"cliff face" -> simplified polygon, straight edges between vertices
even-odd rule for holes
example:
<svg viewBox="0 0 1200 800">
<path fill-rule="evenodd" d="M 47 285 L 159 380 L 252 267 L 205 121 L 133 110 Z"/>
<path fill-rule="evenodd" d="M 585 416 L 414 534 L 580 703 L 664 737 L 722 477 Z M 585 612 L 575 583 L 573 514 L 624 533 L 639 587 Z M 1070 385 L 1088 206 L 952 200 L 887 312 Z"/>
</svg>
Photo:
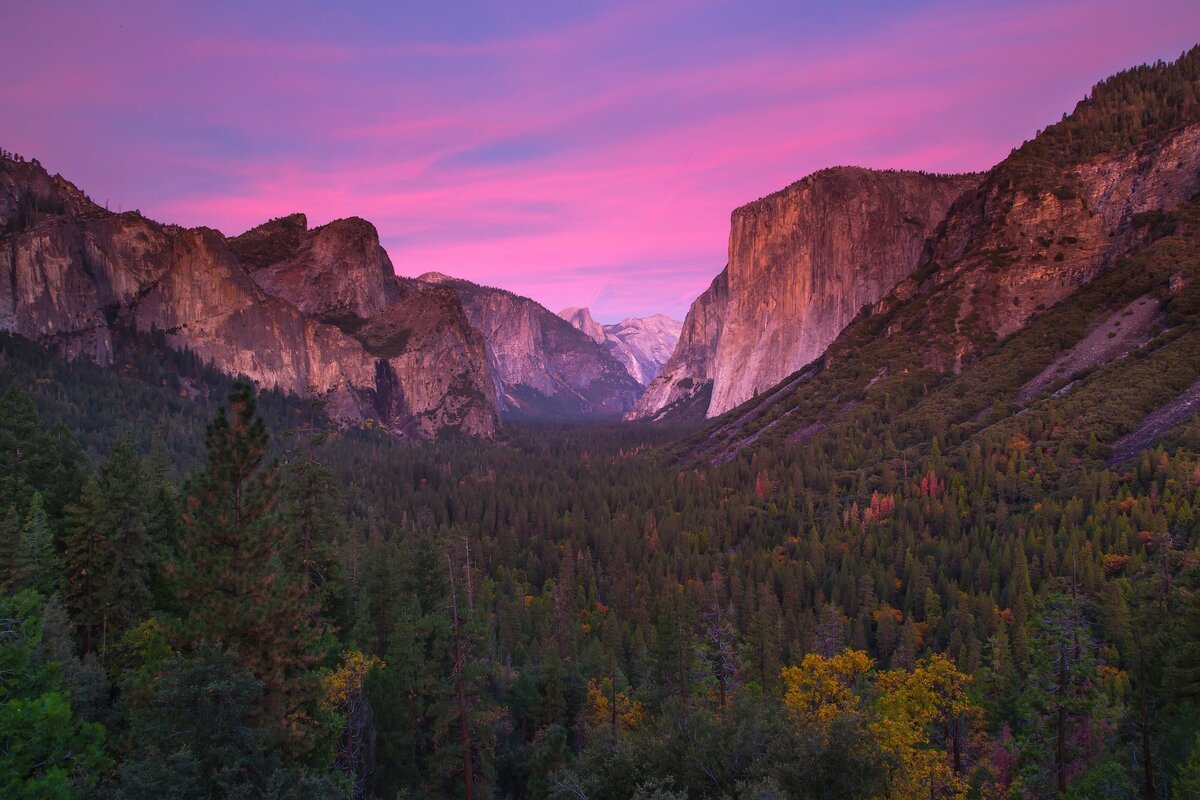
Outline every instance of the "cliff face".
<svg viewBox="0 0 1200 800">
<path fill-rule="evenodd" d="M 694 301 L 685 317 L 674 352 L 628 414 L 627 419 L 661 419 L 667 417 L 704 417 L 710 400 L 713 381 L 713 364 L 728 304 L 728 269 L 721 271 L 706 290 Z"/>
<path fill-rule="evenodd" d="M 485 287 L 436 273 L 427 273 L 418 280 L 452 289 L 460 300 L 472 325 L 482 333 L 498 405 L 502 414 L 515 417 L 556 418 L 561 417 L 618 416 L 630 409 L 641 388 L 606 349 L 536 302 L 506 291 Z"/>
<path fill-rule="evenodd" d="M 731 223 L 728 276 L 729 305 L 713 363 L 713 394 L 707 415 L 717 416 L 773 385 L 819 356 L 864 305 L 875 303 L 916 268 L 927 238 L 933 233 L 953 202 L 980 180 L 975 176 L 943 177 L 911 173 L 839 168 L 814 174 L 780 192 L 733 211 Z"/>
<path fill-rule="evenodd" d="M 454 343 L 420 358 L 378 355 L 351 334 L 308 313 L 316 307 L 365 309 L 382 301 L 331 290 L 331 301 L 318 281 L 307 294 L 283 280 L 260 288 L 219 231 L 162 225 L 133 212 L 115 215 L 95 205 L 68 181 L 48 175 L 39 165 L 5 159 L 0 160 L 0 328 L 106 365 L 113 359 L 113 330 L 164 331 L 171 345 L 190 349 L 230 374 L 243 374 L 259 384 L 301 394 L 311 389 L 328 396 L 330 414 L 352 424 L 371 418 L 404 435 L 431 436 L 447 428 L 485 437 L 494 434 L 495 413 L 485 390 L 471 395 L 472 383 L 487 388 L 483 346 L 458 307 L 457 316 L 439 299 L 440 316 L 411 314 L 435 340 L 452 339 Z M 300 262 L 316 265 L 310 272 L 335 274 L 338 265 L 382 254 L 377 239 L 355 230 L 344 261 L 336 256 L 336 237 L 306 234 L 301 222 L 301 244 L 291 252 L 290 269 L 278 272 L 290 278 Z M 381 292 L 382 299 L 401 297 L 398 287 Z M 421 304 L 410 299 L 410 311 Z"/>
<path fill-rule="evenodd" d="M 659 375 L 663 367 L 673 353 L 682 329 L 682 322 L 662 314 L 657 314 L 648 317 L 638 318 L 627 318 L 616 324 L 604 326 L 606 337 L 606 345 L 641 386 L 646 387 Z"/>
<path fill-rule="evenodd" d="M 693 408 L 711 391 L 704 414 L 715 417 L 770 387 L 818 357 L 863 307 L 876 302 L 916 268 L 925 245 L 955 200 L 978 184 L 979 176 L 939 176 L 840 167 L 816 173 L 780 191 L 732 212 L 728 266 L 691 308 L 675 354 L 632 411 L 631 418 L 662 418 L 670 406 Z"/>
<path fill-rule="evenodd" d="M 559 316 L 603 346 L 624 366 L 629 375 L 644 388 L 657 376 L 673 352 L 681 331 L 682 323 L 662 314 L 639 318 L 627 318 L 616 324 L 602 325 L 593 319 L 588 308 L 573 307 L 560 311 Z"/>
<path fill-rule="evenodd" d="M 603 344 L 605 340 L 605 332 L 604 327 L 593 319 L 587 307 L 570 307 L 560 311 L 558 315 L 598 344 Z"/>
<path fill-rule="evenodd" d="M 359 218 L 341 219 L 308 231 L 304 214 L 295 214 L 260 226 L 230 240 L 231 247 L 259 285 L 271 294 L 286 300 L 303 312 L 337 322 L 370 318 L 400 298 L 394 269 L 373 225 Z"/>
</svg>

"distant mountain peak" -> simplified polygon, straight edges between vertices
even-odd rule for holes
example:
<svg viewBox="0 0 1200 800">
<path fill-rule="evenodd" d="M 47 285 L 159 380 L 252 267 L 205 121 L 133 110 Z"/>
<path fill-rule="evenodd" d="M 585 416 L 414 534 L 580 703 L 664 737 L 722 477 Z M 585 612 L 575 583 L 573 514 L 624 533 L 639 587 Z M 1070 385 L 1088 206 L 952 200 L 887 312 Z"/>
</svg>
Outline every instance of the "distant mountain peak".
<svg viewBox="0 0 1200 800">
<path fill-rule="evenodd" d="M 605 341 L 605 329 L 591 317 L 589 307 L 572 307 L 558 311 L 558 316 L 564 319 L 593 340 L 602 345 Z"/>
<path fill-rule="evenodd" d="M 661 313 L 642 318 L 629 317 L 614 325 L 603 325 L 595 321 L 587 307 L 570 307 L 560 311 L 559 316 L 609 350 L 617 360 L 621 362 L 632 378 L 644 388 L 656 377 L 673 352 L 683 324 Z"/>
</svg>

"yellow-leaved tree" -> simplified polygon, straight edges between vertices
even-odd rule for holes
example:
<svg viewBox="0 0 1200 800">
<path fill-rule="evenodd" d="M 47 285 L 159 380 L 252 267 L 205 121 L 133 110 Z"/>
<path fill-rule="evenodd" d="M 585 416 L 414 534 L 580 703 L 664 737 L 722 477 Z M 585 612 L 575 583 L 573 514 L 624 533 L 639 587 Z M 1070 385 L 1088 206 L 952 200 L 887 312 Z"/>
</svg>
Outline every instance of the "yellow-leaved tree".
<svg viewBox="0 0 1200 800">
<path fill-rule="evenodd" d="M 813 653 L 806 655 L 799 667 L 786 667 L 781 671 L 786 687 L 784 702 L 799 724 L 818 735 L 826 736 L 834 719 L 858 717 L 862 712 L 863 698 L 869 686 L 868 677 L 874 666 L 874 661 L 863 651 L 846 650 L 829 658 Z"/>
<path fill-rule="evenodd" d="M 614 733 L 633 731 L 640 727 L 644 717 L 644 710 L 640 702 L 622 689 L 613 694 L 611 679 L 600 681 L 593 678 L 588 681 L 587 690 L 587 722 L 593 730 L 607 729 Z"/>
<path fill-rule="evenodd" d="M 881 748 L 892 757 L 893 771 L 889 785 L 889 798 L 904 800 L 920 798 L 966 798 L 968 789 L 964 766 L 965 740 L 972 725 L 982 712 L 966 693 L 971 677 L 961 672 L 945 655 L 934 654 L 918 662 L 913 671 L 893 670 L 880 673 L 876 679 L 875 714 L 870 726 Z"/>
<path fill-rule="evenodd" d="M 890 800 L 959 800 L 967 796 L 965 751 L 969 734 L 982 713 L 966 692 L 971 679 L 943 655 L 932 655 L 919 662 L 911 672 L 904 670 L 874 671 L 874 661 L 863 651 L 845 650 L 831 658 L 809 653 L 798 667 L 785 667 L 782 672 L 786 687 L 784 701 L 796 723 L 808 733 L 826 739 L 836 721 L 859 722 L 891 766 L 886 797 Z"/>
<path fill-rule="evenodd" d="M 336 765 L 351 778 L 352 795 L 355 800 L 364 796 L 366 777 L 366 727 L 370 714 L 365 685 L 368 676 L 374 669 L 382 669 L 387 665 L 376 656 L 368 656 L 358 650 L 351 650 L 345 654 L 341 665 L 322 679 L 323 697 L 322 702 L 324 707 L 343 716 L 342 729 L 336 745 Z"/>
</svg>

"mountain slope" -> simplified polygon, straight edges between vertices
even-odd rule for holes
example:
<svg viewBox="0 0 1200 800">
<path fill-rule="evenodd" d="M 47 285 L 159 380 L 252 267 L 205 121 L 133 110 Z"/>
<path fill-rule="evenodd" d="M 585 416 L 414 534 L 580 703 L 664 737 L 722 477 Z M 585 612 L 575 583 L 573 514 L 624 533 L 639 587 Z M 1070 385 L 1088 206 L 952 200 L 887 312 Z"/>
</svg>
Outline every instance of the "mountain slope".
<svg viewBox="0 0 1200 800">
<path fill-rule="evenodd" d="M 674 351 L 681 332 L 682 323 L 662 314 L 639 318 L 627 318 L 616 324 L 602 325 L 593 319 L 588 308 L 573 307 L 559 311 L 559 316 L 603 346 L 622 364 L 633 379 L 645 388 L 657 376 Z"/>
<path fill-rule="evenodd" d="M 957 443 L 988 430 L 1019 430 L 1033 442 L 1048 435 L 1028 427 L 1053 418 L 1054 437 L 1076 451 L 1091 438 L 1101 451 L 1139 427 L 1141 420 L 1169 407 L 1177 411 L 1156 417 L 1136 444 L 1147 446 L 1190 413 L 1186 393 L 1200 374 L 1196 352 L 1200 231 L 1200 51 L 1198 47 L 1173 64 L 1139 68 L 1105 81 L 1060 124 L 1052 126 L 989 172 L 978 190 L 956 203 L 916 272 L 844 331 L 812 367 L 721 419 L 687 446 L 694 456 L 725 459 L 744 451 L 850 436 L 859 429 L 902 448 L 946 436 Z M 1126 442 L 1116 450 L 1126 457 L 1137 450 Z"/>
<path fill-rule="evenodd" d="M 330 415 L 349 424 L 374 419 L 399 435 L 429 437 L 448 430 L 489 437 L 495 430 L 495 411 L 487 392 L 483 349 L 461 313 L 441 298 L 433 306 L 440 314 L 417 313 L 429 338 L 443 345 L 437 353 L 377 353 L 343 329 L 304 312 L 302 298 L 275 296 L 258 285 L 219 231 L 159 224 L 135 212 L 113 214 L 99 207 L 63 178 L 50 176 L 39 164 L 0 158 L 0 290 L 0 329 L 106 364 L 113 360 L 113 330 L 164 331 L 171 346 L 190 349 L 229 374 L 242 374 L 262 385 L 301 395 L 311 390 L 328 396 Z M 307 258 L 326 272 L 336 272 L 339 264 L 362 259 L 350 252 L 343 258 L 319 236 Z M 355 243 L 378 244 L 373 229 Z M 374 266 L 390 268 L 385 257 Z"/>
<path fill-rule="evenodd" d="M 552 418 L 574 418 L 621 415 L 629 410 L 642 388 L 608 351 L 567 322 L 534 301 L 503 290 L 491 288 L 436 273 L 426 273 L 417 280 L 457 294 L 472 325 L 482 333 L 498 406 L 502 414 L 511 417 Z"/>
</svg>

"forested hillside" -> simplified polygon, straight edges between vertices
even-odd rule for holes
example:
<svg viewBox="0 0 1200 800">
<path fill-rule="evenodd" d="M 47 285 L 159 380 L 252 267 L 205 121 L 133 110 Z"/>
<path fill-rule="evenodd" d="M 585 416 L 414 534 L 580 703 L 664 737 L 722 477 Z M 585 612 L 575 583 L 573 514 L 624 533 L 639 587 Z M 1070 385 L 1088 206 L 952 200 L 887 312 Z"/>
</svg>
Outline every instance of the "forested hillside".
<svg viewBox="0 0 1200 800">
<path fill-rule="evenodd" d="M 796 797 L 1053 796 L 1061 780 L 1077 796 L 1184 796 L 1196 777 L 1194 684 L 1200 668 L 1200 570 L 1195 554 L 1200 483 L 1200 428 L 1194 419 L 1157 447 L 1119 465 L 1089 436 L 1059 441 L 1087 411 L 1039 410 L 990 425 L 972 438 L 955 426 L 928 439 L 902 423 L 903 435 L 869 422 L 826 430 L 802 447 L 765 447 L 714 466 L 661 448 L 680 432 L 641 427 L 514 428 L 503 445 L 448 441 L 416 447 L 367 430 L 330 436 L 307 429 L 315 418 L 302 402 L 261 395 L 271 440 L 244 390 L 217 412 L 232 385 L 188 356 L 132 347 L 120 371 L 66 364 L 20 340 L 4 341 L 3 404 L 6 618 L 20 634 L 4 642 L 6 664 L 4 739 L 10 786 L 119 797 L 180 796 L 463 796 L 468 752 L 475 797 Z M 1109 371 L 1125 385 L 1144 367 L 1137 391 L 1104 394 L 1109 420 L 1171 378 L 1154 355 L 1187 342 L 1170 338 Z"/>
</svg>

